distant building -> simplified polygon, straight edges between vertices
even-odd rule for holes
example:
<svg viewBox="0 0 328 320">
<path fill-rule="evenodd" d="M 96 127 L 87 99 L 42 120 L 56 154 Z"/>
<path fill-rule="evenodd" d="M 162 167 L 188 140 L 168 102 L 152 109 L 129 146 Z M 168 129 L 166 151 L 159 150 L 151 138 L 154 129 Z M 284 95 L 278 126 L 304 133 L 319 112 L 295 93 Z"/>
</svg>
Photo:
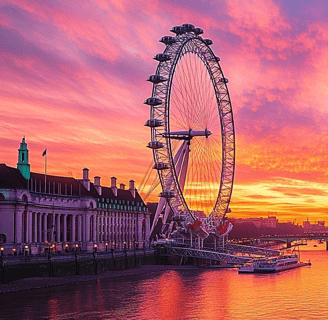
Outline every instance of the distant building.
<svg viewBox="0 0 328 320">
<path fill-rule="evenodd" d="M 77 247 L 82 250 L 91 250 L 96 247 L 100 249 L 111 248 L 119 249 L 132 247 L 134 245 L 142 246 L 148 244 L 150 225 L 149 213 L 146 206 L 134 186 L 134 181 L 130 180 L 128 190 L 123 183 L 117 189 L 115 176 L 111 178 L 111 187 L 101 186 L 100 177 L 94 177 L 94 182 L 89 181 L 89 169 L 83 168 L 83 179 L 77 180 L 71 177 L 54 176 L 30 172 L 27 144 L 24 137 L 18 150 L 18 159 L 17 168 L 10 167 L 5 164 L 0 164 L 0 246 L 4 248 L 5 253 L 15 253 L 27 250 L 32 253 L 40 253 L 46 250 L 69 250 Z"/>
<path fill-rule="evenodd" d="M 278 219 L 274 216 L 268 216 L 268 218 L 259 217 L 259 218 L 244 218 L 237 219 L 233 218 L 229 218 L 230 221 L 235 225 L 235 224 L 252 223 L 258 228 L 264 227 L 273 228 L 277 228 Z"/>
<path fill-rule="evenodd" d="M 319 221 L 314 224 L 311 224 L 309 220 L 305 220 L 307 221 L 303 221 L 303 228 L 305 233 L 323 233 L 328 232 L 328 227 L 325 226 L 325 221 Z"/>
</svg>

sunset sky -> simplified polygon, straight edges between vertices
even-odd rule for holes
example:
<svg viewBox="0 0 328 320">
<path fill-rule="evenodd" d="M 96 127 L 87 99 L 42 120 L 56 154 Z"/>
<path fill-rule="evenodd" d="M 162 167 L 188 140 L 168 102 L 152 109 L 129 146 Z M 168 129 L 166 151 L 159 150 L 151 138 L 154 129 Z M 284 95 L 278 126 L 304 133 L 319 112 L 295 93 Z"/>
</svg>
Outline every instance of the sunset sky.
<svg viewBox="0 0 328 320">
<path fill-rule="evenodd" d="M 282 221 L 324 220 L 328 222 L 328 3 L 324 0 L 217 0 L 213 1 L 185 0 L 178 1 L 166 0 L 139 1 L 135 0 L 81 0 L 77 1 L 61 0 L 1 0 L 0 8 L 0 162 L 15 167 L 17 162 L 17 149 L 24 134 L 30 151 L 31 171 L 44 172 L 43 149 L 48 148 L 48 174 L 81 177 L 83 167 L 89 168 L 91 178 L 99 174 L 103 185 L 110 185 L 110 176 L 116 176 L 118 181 L 127 184 L 131 178 L 139 185 L 151 161 L 152 153 L 146 146 L 150 138 L 149 128 L 143 126 L 149 115 L 149 108 L 142 103 L 151 93 L 151 85 L 144 80 L 156 70 L 157 62 L 151 58 L 165 48 L 158 40 L 163 36 L 171 34 L 169 30 L 176 25 L 191 23 L 204 30 L 204 37 L 213 40 L 212 50 L 219 56 L 224 74 L 228 78 L 236 128 L 236 174 L 231 206 L 233 217 L 246 217 L 275 215 Z"/>
</svg>

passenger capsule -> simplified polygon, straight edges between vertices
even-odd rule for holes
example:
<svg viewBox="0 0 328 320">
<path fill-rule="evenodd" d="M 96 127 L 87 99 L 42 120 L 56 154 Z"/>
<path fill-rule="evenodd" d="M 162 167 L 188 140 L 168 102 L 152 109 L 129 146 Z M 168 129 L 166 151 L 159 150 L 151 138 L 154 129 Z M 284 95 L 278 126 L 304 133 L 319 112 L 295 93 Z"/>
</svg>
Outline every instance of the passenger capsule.
<svg viewBox="0 0 328 320">
<path fill-rule="evenodd" d="M 148 77 L 147 81 L 149 81 L 155 84 L 161 83 L 166 81 L 168 80 L 164 77 L 159 75 L 152 75 Z"/>
<path fill-rule="evenodd" d="M 193 32 L 195 29 L 194 25 L 190 24 L 183 24 L 182 26 L 185 30 L 187 32 Z"/>
<path fill-rule="evenodd" d="M 200 28 L 196 28 L 193 30 L 196 35 L 198 35 L 203 34 L 203 30 Z"/>
<path fill-rule="evenodd" d="M 186 220 L 184 215 L 174 215 L 172 219 L 174 221 L 178 221 L 176 222 L 181 221 L 185 221 Z"/>
<path fill-rule="evenodd" d="M 156 141 L 152 141 L 148 143 L 147 147 L 153 149 L 159 149 L 164 147 L 164 144 L 162 142 Z"/>
<path fill-rule="evenodd" d="M 169 198 L 173 198 L 175 195 L 174 191 L 170 191 L 170 190 L 168 191 L 164 191 L 159 194 L 159 197 L 162 197 L 167 199 Z"/>
<path fill-rule="evenodd" d="M 144 125 L 145 126 L 151 127 L 152 128 L 159 127 L 163 126 L 163 121 L 158 119 L 148 119 Z"/>
<path fill-rule="evenodd" d="M 169 168 L 169 165 L 167 163 L 159 162 L 155 164 L 153 168 L 154 169 L 160 170 L 164 170 Z"/>
<path fill-rule="evenodd" d="M 219 82 L 223 83 L 227 83 L 230 81 L 226 78 L 221 78 L 220 77 Z"/>
<path fill-rule="evenodd" d="M 210 39 L 204 39 L 202 40 L 206 43 L 205 44 L 209 46 L 213 44 L 213 41 Z"/>
<path fill-rule="evenodd" d="M 170 30 L 170 31 L 178 35 L 184 34 L 186 32 L 183 26 L 176 26 L 174 27 Z"/>
<path fill-rule="evenodd" d="M 145 104 L 152 106 L 156 106 L 162 104 L 162 100 L 158 98 L 152 97 L 148 98 L 144 101 L 144 105 Z"/>
<path fill-rule="evenodd" d="M 217 56 L 215 56 L 211 58 L 212 61 L 216 61 L 219 62 L 220 60 L 221 59 Z"/>
<path fill-rule="evenodd" d="M 168 54 L 160 53 L 156 55 L 153 59 L 158 60 L 156 61 L 163 62 L 168 61 L 170 60 L 170 56 Z"/>
<path fill-rule="evenodd" d="M 175 37 L 169 36 L 165 36 L 160 39 L 162 40 L 158 40 L 161 42 L 165 44 L 166 45 L 170 45 L 176 42 L 176 41 Z"/>
</svg>

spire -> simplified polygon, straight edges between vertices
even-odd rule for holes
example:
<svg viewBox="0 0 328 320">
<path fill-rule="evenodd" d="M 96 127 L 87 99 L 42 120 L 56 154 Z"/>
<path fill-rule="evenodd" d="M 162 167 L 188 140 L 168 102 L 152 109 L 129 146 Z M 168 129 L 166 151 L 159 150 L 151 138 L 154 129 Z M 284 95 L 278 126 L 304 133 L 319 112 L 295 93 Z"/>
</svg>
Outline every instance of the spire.
<svg viewBox="0 0 328 320">
<path fill-rule="evenodd" d="M 22 142 L 20 143 L 20 147 L 18 150 L 18 159 L 17 168 L 21 173 L 24 177 L 26 179 L 30 179 L 30 166 L 29 162 L 28 155 L 29 150 L 27 149 L 27 145 L 25 141 L 25 135 L 22 139 Z"/>
</svg>

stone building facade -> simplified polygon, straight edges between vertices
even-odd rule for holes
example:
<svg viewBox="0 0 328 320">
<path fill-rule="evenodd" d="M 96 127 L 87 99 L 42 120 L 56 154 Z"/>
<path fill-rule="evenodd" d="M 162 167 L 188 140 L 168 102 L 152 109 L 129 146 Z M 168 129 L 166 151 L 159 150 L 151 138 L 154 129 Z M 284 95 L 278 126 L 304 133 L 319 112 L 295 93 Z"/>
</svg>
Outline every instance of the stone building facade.
<svg viewBox="0 0 328 320">
<path fill-rule="evenodd" d="M 150 215 L 145 204 L 135 188 L 133 179 L 129 181 L 129 189 L 125 189 L 125 184 L 120 184 L 119 188 L 115 177 L 111 177 L 111 186 L 107 187 L 100 184 L 100 177 L 95 177 L 92 183 L 89 178 L 89 169 L 83 168 L 83 179 L 79 180 L 69 177 L 62 177 L 30 172 L 27 144 L 24 137 L 18 151 L 18 158 L 17 169 L 0 163 L 0 249 L 5 253 L 30 253 L 35 254 L 47 251 L 98 250 L 120 249 L 147 246 L 149 241 Z"/>
</svg>

